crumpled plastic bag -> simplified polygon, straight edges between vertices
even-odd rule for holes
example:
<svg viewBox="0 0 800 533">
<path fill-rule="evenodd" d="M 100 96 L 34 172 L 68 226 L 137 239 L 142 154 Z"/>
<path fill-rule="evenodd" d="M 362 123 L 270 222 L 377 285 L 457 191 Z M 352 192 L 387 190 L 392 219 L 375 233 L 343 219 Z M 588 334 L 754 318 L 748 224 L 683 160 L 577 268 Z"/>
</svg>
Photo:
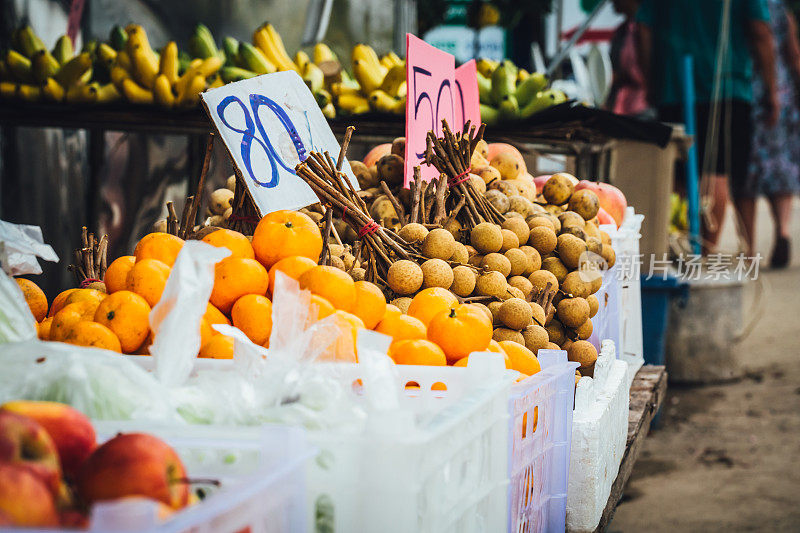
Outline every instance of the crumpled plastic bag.
<svg viewBox="0 0 800 533">
<path fill-rule="evenodd" d="M 37 226 L 16 224 L 0 220 L 0 267 L 8 274 L 13 276 L 29 274 L 41 274 L 42 270 L 38 262 L 37 257 L 56 263 L 59 259 L 52 247 L 44 243 L 41 228 Z"/>
<path fill-rule="evenodd" d="M 37 338 L 37 323 L 18 284 L 6 273 L 0 271 L 0 344 L 18 342 Z"/>
</svg>

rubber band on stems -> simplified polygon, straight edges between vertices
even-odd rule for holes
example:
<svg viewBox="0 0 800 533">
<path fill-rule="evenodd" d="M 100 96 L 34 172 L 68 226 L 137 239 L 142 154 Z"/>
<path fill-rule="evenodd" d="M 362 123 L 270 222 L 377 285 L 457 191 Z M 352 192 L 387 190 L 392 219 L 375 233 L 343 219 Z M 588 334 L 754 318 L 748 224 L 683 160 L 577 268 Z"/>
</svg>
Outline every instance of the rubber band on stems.
<svg viewBox="0 0 800 533">
<path fill-rule="evenodd" d="M 468 180 L 471 172 L 471 167 L 469 167 L 461 173 L 450 179 L 448 183 L 449 187 L 454 187 Z"/>
<path fill-rule="evenodd" d="M 99 279 L 93 278 L 85 278 L 80 284 L 80 288 L 83 289 L 87 288 L 87 287 L 93 283 L 101 283 L 104 281 Z"/>
<path fill-rule="evenodd" d="M 359 230 L 358 234 L 358 238 L 362 238 L 365 236 L 373 234 L 377 232 L 381 228 L 375 221 L 371 221 L 365 225 Z"/>
</svg>

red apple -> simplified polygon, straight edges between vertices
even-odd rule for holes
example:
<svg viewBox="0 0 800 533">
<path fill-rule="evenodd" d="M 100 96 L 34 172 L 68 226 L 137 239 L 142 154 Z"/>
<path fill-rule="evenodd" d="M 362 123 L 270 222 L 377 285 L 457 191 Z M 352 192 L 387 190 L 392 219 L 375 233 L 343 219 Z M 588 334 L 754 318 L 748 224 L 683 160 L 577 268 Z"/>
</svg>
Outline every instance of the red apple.
<svg viewBox="0 0 800 533">
<path fill-rule="evenodd" d="M 369 168 L 377 164 L 378 160 L 382 157 L 391 153 L 392 143 L 383 143 L 385 144 L 380 144 L 371 149 L 364 158 L 362 162 Z"/>
<path fill-rule="evenodd" d="M 33 419 L 43 426 L 53 440 L 56 446 L 64 476 L 73 481 L 76 477 L 80 466 L 96 447 L 96 437 L 94 429 L 89 419 L 84 414 L 68 405 L 56 402 L 20 400 L 9 402 L 0 406 L 0 411 L 10 411 Z"/>
<path fill-rule="evenodd" d="M 617 225 L 615 219 L 609 215 L 607 211 L 601 207 L 600 207 L 598 211 L 597 216 L 598 225 L 611 224 Z"/>
<path fill-rule="evenodd" d="M 189 486 L 186 481 L 186 471 L 179 457 L 171 447 L 159 439 L 151 435 L 139 433 L 131 433 L 118 435 L 97 448 L 83 465 L 78 478 L 78 493 L 87 505 L 97 501 L 111 500 L 129 496 L 144 496 L 163 503 L 174 509 L 184 508 L 189 500 Z"/>
<path fill-rule="evenodd" d="M 523 156 L 517 148 L 507 143 L 488 143 L 486 159 L 491 162 L 496 156 L 502 153 L 510 153 L 519 162 L 520 173 L 528 172 Z"/>
<path fill-rule="evenodd" d="M 623 221 L 627 205 L 627 201 L 624 195 L 619 189 L 612 185 L 605 183 L 599 183 L 597 192 L 601 207 L 602 207 L 612 216 L 616 223 L 617 227 L 621 225 Z"/>
<path fill-rule="evenodd" d="M 537 195 L 542 193 L 542 190 L 545 183 L 551 176 L 552 175 L 541 175 L 533 178 L 535 184 L 537 189 Z"/>
<path fill-rule="evenodd" d="M 599 187 L 599 183 L 597 182 L 586 180 L 580 180 L 575 186 L 575 191 L 586 189 L 590 190 L 596 194 L 598 194 Z"/>
<path fill-rule="evenodd" d="M 59 524 L 59 520 L 52 492 L 39 475 L 29 468 L 19 463 L 0 462 L 0 525 L 6 520 L 16 526 L 36 527 L 55 526 Z"/>
<path fill-rule="evenodd" d="M 10 411 L 0 411 L 0 463 L 5 463 L 22 466 L 41 479 L 44 484 L 50 489 L 53 495 L 57 495 L 60 489 L 61 473 L 57 450 L 54 442 L 43 426 L 33 419 Z"/>
</svg>

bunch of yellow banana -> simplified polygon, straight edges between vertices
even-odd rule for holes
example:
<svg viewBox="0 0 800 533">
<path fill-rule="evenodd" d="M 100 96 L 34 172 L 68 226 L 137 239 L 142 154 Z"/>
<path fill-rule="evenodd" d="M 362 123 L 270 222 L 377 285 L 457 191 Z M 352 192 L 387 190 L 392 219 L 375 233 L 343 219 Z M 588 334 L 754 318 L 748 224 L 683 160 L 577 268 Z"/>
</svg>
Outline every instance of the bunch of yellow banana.
<svg viewBox="0 0 800 533">
<path fill-rule="evenodd" d="M 214 52 L 205 58 L 196 58 L 190 61 L 181 72 L 177 44 L 172 40 L 157 54 L 151 47 L 144 29 L 140 25 L 131 24 L 124 29 L 127 37 L 121 50 L 115 52 L 111 46 L 101 44 L 102 54 L 107 57 L 111 81 L 117 89 L 129 102 L 139 104 L 151 104 L 155 103 L 164 107 L 191 107 L 199 104 L 199 95 L 210 86 L 220 86 L 224 83 L 216 74 L 222 66 L 223 61 L 217 51 L 210 32 L 196 32 L 193 37 L 199 38 L 204 46 L 213 47 Z"/>
<path fill-rule="evenodd" d="M 345 79 L 344 74 L 342 81 L 332 84 L 331 88 L 337 107 L 341 110 L 350 114 L 359 114 L 371 111 L 398 114 L 405 113 L 406 83 L 406 72 L 405 61 L 391 51 L 380 58 L 371 46 L 359 43 L 352 49 L 352 63 L 354 80 Z"/>
<path fill-rule="evenodd" d="M 96 57 L 96 42 L 87 43 L 79 53 L 74 53 L 71 40 L 64 34 L 56 42 L 52 51 L 48 51 L 41 39 L 35 34 L 30 26 L 25 26 L 13 31 L 11 47 L 0 60 L 0 96 L 7 98 L 14 97 L 29 101 L 46 100 L 59 102 L 64 101 L 75 103 L 109 102 L 117 99 L 119 95 L 111 84 L 103 84 L 92 80 L 93 66 Z"/>
</svg>

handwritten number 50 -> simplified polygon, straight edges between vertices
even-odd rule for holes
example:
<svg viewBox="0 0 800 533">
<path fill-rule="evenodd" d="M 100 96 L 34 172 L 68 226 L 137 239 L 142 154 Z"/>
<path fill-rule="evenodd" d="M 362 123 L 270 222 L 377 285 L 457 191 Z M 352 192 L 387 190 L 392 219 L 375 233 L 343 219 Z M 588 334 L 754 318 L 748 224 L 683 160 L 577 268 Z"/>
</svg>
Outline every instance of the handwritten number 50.
<svg viewBox="0 0 800 533">
<path fill-rule="evenodd" d="M 414 118 L 416 119 L 420 112 L 420 108 L 423 102 L 426 100 L 430 111 L 431 123 L 430 131 L 439 131 L 438 126 L 440 111 L 440 105 L 443 92 L 446 87 L 450 96 L 451 104 L 453 101 L 453 96 L 452 87 L 450 81 L 446 79 L 442 81 L 438 89 L 437 95 L 437 100 L 434 113 L 434 108 L 432 100 L 427 91 L 423 91 L 417 94 L 417 75 L 431 77 L 431 72 L 421 67 L 413 66 L 414 104 Z M 422 159 L 426 153 L 424 151 L 416 154 L 418 158 Z"/>
</svg>

